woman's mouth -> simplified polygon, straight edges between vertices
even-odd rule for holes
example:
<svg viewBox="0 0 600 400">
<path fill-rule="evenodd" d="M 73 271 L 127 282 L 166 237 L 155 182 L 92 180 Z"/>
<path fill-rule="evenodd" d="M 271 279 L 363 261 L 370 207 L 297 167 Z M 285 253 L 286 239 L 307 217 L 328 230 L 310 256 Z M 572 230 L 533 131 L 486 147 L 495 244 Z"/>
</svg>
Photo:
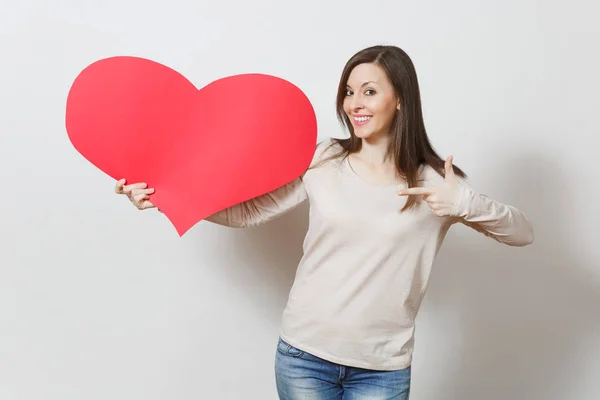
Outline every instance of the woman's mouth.
<svg viewBox="0 0 600 400">
<path fill-rule="evenodd" d="M 353 118 L 355 125 L 360 126 L 364 125 L 368 123 L 372 117 L 373 116 L 358 116 L 356 114 Z"/>
</svg>

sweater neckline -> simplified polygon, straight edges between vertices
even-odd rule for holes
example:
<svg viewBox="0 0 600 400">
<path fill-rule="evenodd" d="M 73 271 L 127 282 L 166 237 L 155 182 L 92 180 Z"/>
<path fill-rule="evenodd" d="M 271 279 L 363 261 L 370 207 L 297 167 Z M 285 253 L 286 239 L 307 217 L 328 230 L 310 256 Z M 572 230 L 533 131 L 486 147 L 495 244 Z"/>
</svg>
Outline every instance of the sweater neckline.
<svg viewBox="0 0 600 400">
<path fill-rule="evenodd" d="M 403 189 L 407 187 L 407 183 L 400 183 L 383 185 L 379 185 L 369 182 L 360 176 L 353 168 L 350 163 L 348 156 L 345 156 L 343 163 L 345 168 L 350 176 L 352 176 L 354 180 L 356 180 L 360 182 L 364 185 L 377 190 L 388 190 L 392 189 L 397 190 Z"/>
</svg>

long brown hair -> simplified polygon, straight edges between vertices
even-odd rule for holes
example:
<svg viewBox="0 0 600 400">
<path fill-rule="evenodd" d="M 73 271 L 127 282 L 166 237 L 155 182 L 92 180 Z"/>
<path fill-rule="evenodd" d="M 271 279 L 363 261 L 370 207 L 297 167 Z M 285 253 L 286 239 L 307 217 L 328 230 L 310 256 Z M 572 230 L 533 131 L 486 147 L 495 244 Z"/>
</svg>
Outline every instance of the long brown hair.
<svg viewBox="0 0 600 400">
<path fill-rule="evenodd" d="M 391 139 L 388 154 L 394 161 L 398 175 L 407 182 L 409 188 L 417 186 L 419 169 L 422 164 L 428 165 L 443 177 L 445 169 L 445 161 L 434 150 L 429 140 L 423 119 L 420 91 L 416 71 L 410 57 L 401 49 L 395 46 L 387 46 L 379 45 L 363 49 L 350 58 L 343 69 L 339 83 L 336 101 L 336 111 L 338 119 L 350 134 L 350 138 L 333 140 L 341 146 L 342 150 L 328 159 L 347 156 L 361 149 L 362 140 L 355 135 L 352 124 L 344 111 L 343 106 L 348 78 L 353 69 L 360 64 L 367 63 L 372 63 L 382 68 L 392 83 L 397 96 L 400 101 L 400 111 L 396 113 L 391 126 Z M 416 203 L 415 196 L 409 196 L 408 200 L 402 211 L 409 209 Z M 452 166 L 456 175 L 465 178 L 466 174 L 458 167 Z"/>
</svg>

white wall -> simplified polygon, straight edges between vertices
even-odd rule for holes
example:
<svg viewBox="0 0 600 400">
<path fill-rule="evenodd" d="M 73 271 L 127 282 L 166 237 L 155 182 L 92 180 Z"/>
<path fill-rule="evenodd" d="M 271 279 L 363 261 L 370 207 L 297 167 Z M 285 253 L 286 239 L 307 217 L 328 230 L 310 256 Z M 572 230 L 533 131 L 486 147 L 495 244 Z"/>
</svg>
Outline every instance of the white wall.
<svg viewBox="0 0 600 400">
<path fill-rule="evenodd" d="M 595 19 L 600 7 L 582 0 L 567 2 L 522 0 L 484 2 L 472 0 L 401 2 L 314 1 L 290 2 L 258 0 L 233 2 L 112 0 L 12 1 L 0 1 L 0 180 L 0 400 L 209 399 L 275 399 L 273 360 L 280 318 L 293 277 L 307 223 L 307 207 L 300 208 L 270 224 L 250 230 L 231 230 L 202 221 L 181 239 L 162 214 L 136 211 L 124 198 L 112 194 L 114 182 L 82 158 L 69 143 L 64 126 L 65 99 L 72 80 L 90 62 L 113 55 L 139 55 L 167 64 L 190 78 L 199 87 L 226 75 L 249 72 L 271 73 L 293 81 L 307 93 L 317 110 L 321 138 L 342 135 L 333 108 L 337 79 L 347 58 L 363 47 L 379 43 L 398 44 L 412 56 L 419 72 L 427 126 L 434 144 L 444 157 L 451 152 L 479 191 L 523 209 L 535 224 L 536 242 L 523 249 L 504 247 L 464 227 L 453 227 L 437 261 L 428 295 L 418 320 L 412 400 L 596 399 L 600 398 L 600 246 L 596 244 L 600 192 L 598 182 L 599 29 Z"/>
</svg>

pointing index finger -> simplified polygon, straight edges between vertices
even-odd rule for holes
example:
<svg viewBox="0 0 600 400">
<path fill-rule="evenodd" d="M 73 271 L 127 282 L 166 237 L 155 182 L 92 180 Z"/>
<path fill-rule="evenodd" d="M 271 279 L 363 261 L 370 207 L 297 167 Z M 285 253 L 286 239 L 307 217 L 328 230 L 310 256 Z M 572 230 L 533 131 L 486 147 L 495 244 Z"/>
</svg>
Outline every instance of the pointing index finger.
<svg viewBox="0 0 600 400">
<path fill-rule="evenodd" d="M 434 193 L 435 191 L 434 189 L 430 189 L 421 187 L 416 187 L 418 188 L 412 188 L 400 190 L 397 195 L 429 195 Z"/>
</svg>

